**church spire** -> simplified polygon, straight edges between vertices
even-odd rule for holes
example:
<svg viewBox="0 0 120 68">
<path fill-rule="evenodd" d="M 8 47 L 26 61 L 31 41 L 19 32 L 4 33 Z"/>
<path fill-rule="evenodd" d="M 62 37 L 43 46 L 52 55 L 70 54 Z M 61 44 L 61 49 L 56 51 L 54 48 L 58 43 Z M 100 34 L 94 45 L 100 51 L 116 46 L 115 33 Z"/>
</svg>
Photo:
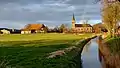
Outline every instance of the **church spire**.
<svg viewBox="0 0 120 68">
<path fill-rule="evenodd" d="M 74 14 L 73 12 L 72 21 L 72 28 L 75 28 L 75 23 L 76 23 Z"/>
<path fill-rule="evenodd" d="M 73 12 L 72 22 L 73 21 L 75 21 L 75 17 Z"/>
</svg>

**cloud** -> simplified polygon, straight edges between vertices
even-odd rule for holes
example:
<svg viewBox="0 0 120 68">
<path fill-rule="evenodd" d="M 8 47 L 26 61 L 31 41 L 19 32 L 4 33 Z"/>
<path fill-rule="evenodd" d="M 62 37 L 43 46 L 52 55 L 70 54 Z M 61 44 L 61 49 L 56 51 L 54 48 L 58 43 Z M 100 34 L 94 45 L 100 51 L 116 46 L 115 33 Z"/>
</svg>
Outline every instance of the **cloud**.
<svg viewBox="0 0 120 68">
<path fill-rule="evenodd" d="M 73 14 L 74 12 L 77 21 L 79 21 L 84 18 L 84 19 L 88 19 L 88 18 L 92 20 L 99 20 L 101 19 L 100 12 L 100 4 L 93 4 L 94 0 L 73 0 L 75 1 L 71 0 L 0 0 L 0 27 L 7 27 L 7 26 L 11 28 L 11 27 L 16 28 L 22 28 L 23 25 L 30 23 L 38 23 L 39 20 L 39 23 L 43 23 L 49 26 L 56 26 L 61 24 L 62 23 L 66 23 L 71 24 L 72 13 Z M 10 23 L 12 24 L 9 24 Z"/>
</svg>

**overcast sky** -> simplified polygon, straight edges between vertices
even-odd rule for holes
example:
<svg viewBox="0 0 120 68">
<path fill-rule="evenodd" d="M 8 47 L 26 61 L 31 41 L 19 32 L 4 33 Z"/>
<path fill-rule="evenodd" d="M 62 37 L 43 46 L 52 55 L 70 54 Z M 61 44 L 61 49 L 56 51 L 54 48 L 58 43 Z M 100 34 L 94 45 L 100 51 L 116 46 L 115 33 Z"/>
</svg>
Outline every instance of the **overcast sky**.
<svg viewBox="0 0 120 68">
<path fill-rule="evenodd" d="M 100 13 L 100 5 L 99 3 L 95 4 L 94 3 L 95 0 L 0 0 L 0 29 L 1 27 L 16 28 L 23 28 L 26 24 L 31 23 L 42 23 L 50 27 L 52 27 L 57 26 L 63 23 L 64 24 L 71 24 L 71 21 L 73 13 L 74 13 L 74 14 L 76 18 L 78 24 L 81 20 L 82 19 L 87 19 L 91 20 L 88 22 L 91 24 L 99 23 L 101 18 Z"/>
</svg>

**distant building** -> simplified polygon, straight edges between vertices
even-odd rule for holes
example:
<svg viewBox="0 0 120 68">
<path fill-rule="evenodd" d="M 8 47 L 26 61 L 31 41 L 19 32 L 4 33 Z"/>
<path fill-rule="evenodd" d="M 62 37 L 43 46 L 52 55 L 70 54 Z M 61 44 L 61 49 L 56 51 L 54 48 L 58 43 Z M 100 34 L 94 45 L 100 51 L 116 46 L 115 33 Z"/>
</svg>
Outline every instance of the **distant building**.
<svg viewBox="0 0 120 68">
<path fill-rule="evenodd" d="M 36 33 L 44 32 L 44 30 L 42 30 L 46 27 L 45 26 L 44 24 L 30 24 L 26 25 L 22 30 L 21 28 L 21 34 L 25 34 Z"/>
<path fill-rule="evenodd" d="M 94 33 L 98 33 L 107 32 L 107 30 L 104 25 L 103 23 L 98 23 L 93 25 Z"/>
<path fill-rule="evenodd" d="M 10 34 L 10 31 L 4 29 L 0 31 L 2 32 L 0 33 L 5 34 Z"/>
<path fill-rule="evenodd" d="M 116 30 L 116 33 L 120 35 L 120 26 L 118 26 Z"/>
<path fill-rule="evenodd" d="M 0 28 L 0 34 L 10 34 L 10 29 L 4 28 Z"/>
<path fill-rule="evenodd" d="M 73 14 L 72 21 L 72 32 L 82 33 L 86 32 L 84 33 L 92 33 L 93 31 L 93 27 L 89 24 L 76 24 L 75 18 Z"/>
<path fill-rule="evenodd" d="M 10 33 L 13 34 L 20 34 L 21 32 L 21 30 L 17 29 L 10 29 Z"/>
</svg>

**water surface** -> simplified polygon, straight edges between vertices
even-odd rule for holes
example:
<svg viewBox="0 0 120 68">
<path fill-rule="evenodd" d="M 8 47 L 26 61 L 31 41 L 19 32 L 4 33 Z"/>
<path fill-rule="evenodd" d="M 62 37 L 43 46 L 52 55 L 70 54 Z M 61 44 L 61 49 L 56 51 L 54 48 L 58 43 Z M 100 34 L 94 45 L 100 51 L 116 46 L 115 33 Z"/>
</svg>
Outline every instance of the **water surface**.
<svg viewBox="0 0 120 68">
<path fill-rule="evenodd" d="M 81 55 L 82 63 L 82 67 L 85 68 L 102 68 L 101 65 L 100 61 L 99 60 L 99 54 L 98 43 L 96 42 L 98 38 L 94 38 L 96 39 L 92 39 L 88 44 L 86 44 L 83 50 Z"/>
</svg>

